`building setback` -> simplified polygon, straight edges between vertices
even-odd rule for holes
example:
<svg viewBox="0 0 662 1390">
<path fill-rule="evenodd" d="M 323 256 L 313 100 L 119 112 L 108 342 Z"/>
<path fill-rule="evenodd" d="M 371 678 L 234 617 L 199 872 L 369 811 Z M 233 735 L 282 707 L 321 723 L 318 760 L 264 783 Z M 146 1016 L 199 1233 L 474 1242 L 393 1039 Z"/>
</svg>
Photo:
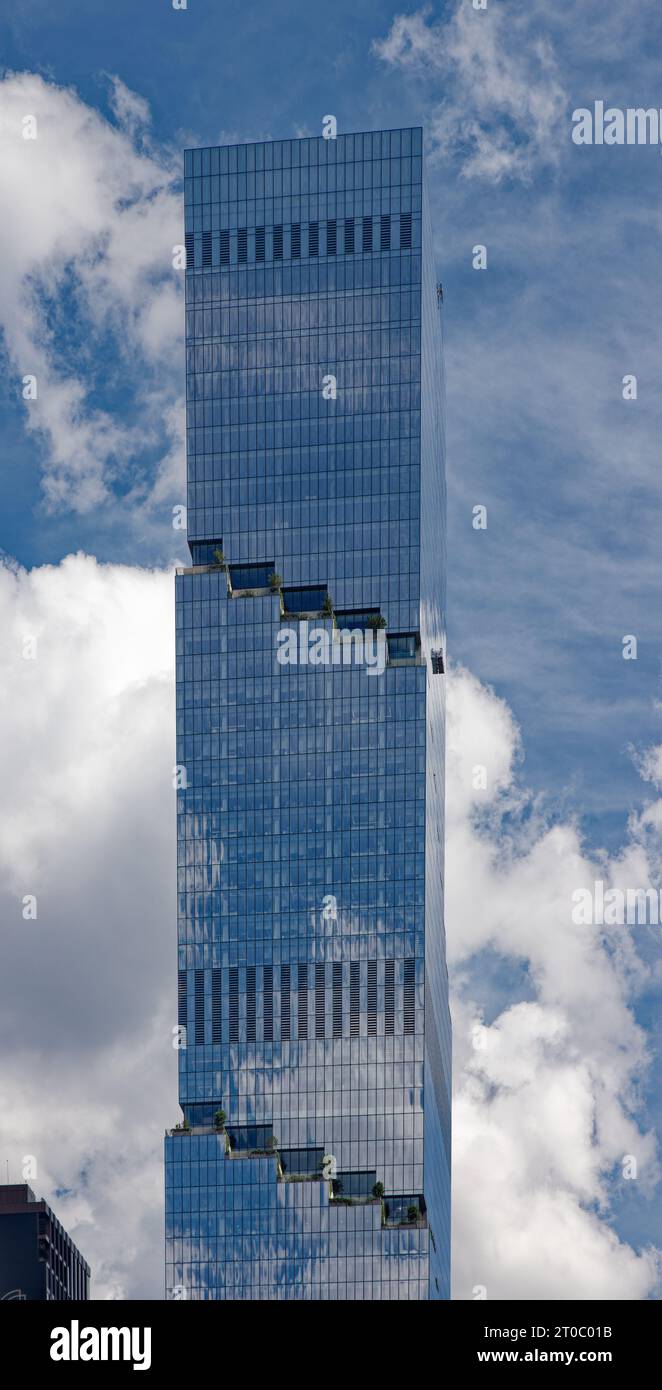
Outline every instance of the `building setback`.
<svg viewBox="0 0 662 1390">
<path fill-rule="evenodd" d="M 0 1300 L 24 1299 L 30 1301 L 83 1301 L 89 1299 L 90 1268 L 46 1201 L 37 1199 L 29 1186 L 24 1183 L 0 1185 Z"/>
<path fill-rule="evenodd" d="M 191 562 L 176 578 L 179 1082 L 184 1123 L 166 1136 L 166 1297 L 178 1299 L 437 1299 L 450 1297 L 450 1027 L 444 929 L 445 506 L 441 292 L 435 271 L 419 128 L 186 151 L 185 174 L 188 534 Z"/>
</svg>

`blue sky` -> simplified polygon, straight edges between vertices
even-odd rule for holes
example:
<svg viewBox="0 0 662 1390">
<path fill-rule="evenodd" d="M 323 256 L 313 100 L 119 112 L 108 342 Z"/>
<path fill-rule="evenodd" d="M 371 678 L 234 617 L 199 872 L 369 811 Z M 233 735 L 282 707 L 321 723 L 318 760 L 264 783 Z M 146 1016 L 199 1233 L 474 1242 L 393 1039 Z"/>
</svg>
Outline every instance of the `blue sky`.
<svg viewBox="0 0 662 1390">
<path fill-rule="evenodd" d="M 386 3 L 253 5 L 192 0 L 184 12 L 161 0 L 45 4 L 27 0 L 0 23 L 5 171 L 0 177 L 4 356 L 0 400 L 0 549 L 28 571 L 81 551 L 111 566 L 166 568 L 187 553 L 171 524 L 172 506 L 183 500 L 181 278 L 171 268 L 171 247 L 181 239 L 181 151 L 183 146 L 318 133 L 324 113 L 335 113 L 341 131 L 416 124 L 425 126 L 439 277 L 444 282 L 449 502 L 448 644 L 451 658 L 489 688 L 476 718 L 499 726 L 498 699 L 506 702 L 513 721 L 502 735 L 512 755 L 511 778 L 494 843 L 524 856 L 535 834 L 576 833 L 586 862 L 631 866 L 660 882 L 659 820 L 632 823 L 655 798 L 656 778 L 641 781 L 641 756 L 661 744 L 660 491 L 660 146 L 579 148 L 570 139 L 572 111 L 599 98 L 615 106 L 662 106 L 658 63 L 662 18 L 653 0 L 630 0 L 613 11 L 593 0 L 552 7 L 537 0 L 489 0 L 485 14 L 465 2 L 404 9 Z M 653 1063 L 631 1085 L 646 1100 L 641 1129 L 660 1121 L 660 935 L 644 930 L 632 941 L 643 964 L 629 968 L 629 1003 L 648 1038 Z M 490 940 L 478 942 L 463 987 L 490 1023 L 512 1004 L 536 998 L 536 972 Z M 621 1185 L 609 1198 L 616 1228 L 638 1248 L 662 1235 L 658 1204 Z M 34 107 L 41 125 L 34 151 L 15 138 L 16 122 Z M 37 411 L 20 398 L 21 377 L 34 370 L 41 385 Z M 621 380 L 629 372 L 638 376 L 638 400 L 623 401 Z M 488 531 L 472 529 L 472 507 L 488 506 Z M 638 637 L 638 661 L 621 658 L 625 634 Z M 472 247 L 487 245 L 488 270 L 472 269 Z"/>
<path fill-rule="evenodd" d="M 549 104 L 549 121 L 532 134 L 526 108 L 517 124 L 503 102 L 480 114 L 496 143 L 500 127 L 507 127 L 512 167 L 523 149 L 525 177 L 471 176 L 471 140 L 466 133 L 470 61 L 450 63 L 443 28 L 455 6 L 433 8 L 419 25 L 427 34 L 427 57 L 417 64 L 405 39 L 400 57 L 388 62 L 375 46 L 388 38 L 398 11 L 383 3 L 326 8 L 279 4 L 276 24 L 269 6 L 194 3 L 180 13 L 163 0 L 86 7 L 65 2 L 56 8 L 34 2 L 5 17 L 2 47 L 7 70 L 39 72 L 112 120 L 108 74 L 115 74 L 150 105 L 150 143 L 176 176 L 181 145 L 316 132 L 328 107 L 346 130 L 423 122 L 428 130 L 439 269 L 446 295 L 451 565 L 449 581 L 449 627 L 451 652 L 507 695 L 526 730 L 527 777 L 541 790 L 551 789 L 579 814 L 593 843 L 615 845 L 640 783 L 627 752 L 632 738 L 646 744 L 657 737 L 660 664 L 656 551 L 661 519 L 657 471 L 657 269 L 659 148 L 576 149 L 569 140 L 571 110 L 603 92 L 612 102 L 653 104 L 656 73 L 646 71 L 661 25 L 652 5 L 622 10 L 618 41 L 601 5 L 577 7 L 549 26 L 546 7 L 492 3 L 493 13 L 471 13 L 471 23 L 519 25 L 548 44 L 555 59 L 542 84 Z M 15 378 L 3 376 L 2 455 L 13 462 L 0 475 L 1 546 L 25 564 L 52 561 L 81 545 L 101 558 L 160 563 L 173 557 L 168 506 L 137 530 L 122 515 L 43 514 L 39 448 L 26 434 Z M 90 346 L 87 326 L 66 321 L 72 366 L 93 388 L 89 395 L 135 424 L 141 410 L 130 378 L 143 370 L 137 357 L 126 375 L 112 334 Z M 148 478 L 155 468 L 164 443 L 158 432 L 131 460 Z M 619 398 L 621 377 L 637 370 L 641 397 L 629 407 Z M 632 630 L 639 636 L 638 664 L 620 659 L 621 637 Z M 470 530 L 473 502 L 490 504 L 487 534 Z M 481 241 L 488 245 L 488 270 L 481 274 L 471 267 L 471 247 Z M 533 60 L 511 79 L 517 103 L 517 83 L 541 77 Z M 439 123 L 444 98 L 453 141 Z M 181 359 L 170 364 L 173 398 Z"/>
</svg>

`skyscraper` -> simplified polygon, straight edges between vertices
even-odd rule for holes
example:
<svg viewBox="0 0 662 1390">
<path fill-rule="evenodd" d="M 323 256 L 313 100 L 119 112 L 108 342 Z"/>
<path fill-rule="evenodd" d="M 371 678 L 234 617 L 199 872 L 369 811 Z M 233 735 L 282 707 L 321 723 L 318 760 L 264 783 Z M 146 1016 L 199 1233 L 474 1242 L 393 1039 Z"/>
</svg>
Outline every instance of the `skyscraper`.
<svg viewBox="0 0 662 1390">
<path fill-rule="evenodd" d="M 436 281 L 419 128 L 334 136 L 327 117 L 328 136 L 185 152 L 188 536 L 192 562 L 176 579 L 180 1102 L 185 1122 L 166 1137 L 166 1296 L 211 1299 L 420 1299 L 449 1297 L 450 1157 L 450 1030 L 443 918 L 445 558 L 445 500 L 440 288 Z"/>
<path fill-rule="evenodd" d="M 0 1301 L 83 1301 L 89 1298 L 90 1267 L 45 1200 L 38 1200 L 27 1183 L 0 1185 Z"/>
</svg>

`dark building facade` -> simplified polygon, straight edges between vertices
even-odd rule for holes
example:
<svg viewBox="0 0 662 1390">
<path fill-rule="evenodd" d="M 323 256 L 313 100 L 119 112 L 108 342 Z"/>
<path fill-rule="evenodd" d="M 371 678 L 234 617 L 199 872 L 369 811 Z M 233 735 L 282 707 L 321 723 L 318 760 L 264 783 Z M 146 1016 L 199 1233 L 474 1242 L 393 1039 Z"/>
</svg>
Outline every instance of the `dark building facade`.
<svg viewBox="0 0 662 1390">
<path fill-rule="evenodd" d="M 176 576 L 177 754 L 180 1128 L 166 1136 L 166 1297 L 204 1299 L 434 1299 L 450 1297 L 450 1028 L 444 930 L 445 508 L 441 296 L 435 273 L 420 132 L 417 128 L 188 151 L 185 157 L 188 536 L 192 565 Z"/>
<path fill-rule="evenodd" d="M 37 1199 L 28 1184 L 0 1185 L 0 1300 L 24 1299 L 28 1301 L 83 1301 L 89 1299 L 90 1268 L 47 1203 Z"/>
</svg>

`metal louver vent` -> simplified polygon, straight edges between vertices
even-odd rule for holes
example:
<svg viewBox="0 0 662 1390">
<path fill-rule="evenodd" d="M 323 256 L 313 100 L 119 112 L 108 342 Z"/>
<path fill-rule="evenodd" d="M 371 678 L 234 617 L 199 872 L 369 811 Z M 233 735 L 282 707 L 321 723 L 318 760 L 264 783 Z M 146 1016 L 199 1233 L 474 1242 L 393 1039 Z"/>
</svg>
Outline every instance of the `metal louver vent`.
<svg viewBox="0 0 662 1390">
<path fill-rule="evenodd" d="M 239 1038 L 239 992 L 238 967 L 232 967 L 229 972 L 229 1038 L 230 1042 L 237 1042 Z"/>
<path fill-rule="evenodd" d="M 360 963 L 356 961 L 350 963 L 350 1037 L 358 1037 L 360 1030 Z"/>
<path fill-rule="evenodd" d="M 395 1010 L 394 960 L 387 960 L 385 963 L 385 1034 L 390 1037 L 394 1032 Z"/>
<path fill-rule="evenodd" d="M 187 1024 L 187 974 L 186 970 L 178 970 L 178 1024 L 185 1027 Z"/>
<path fill-rule="evenodd" d="M 204 970 L 196 970 L 194 977 L 195 1033 L 195 1041 L 196 1045 L 203 1045 L 205 1040 L 204 1031 Z"/>
<path fill-rule="evenodd" d="M 404 1034 L 413 1034 L 415 1030 L 415 961 L 410 959 L 404 962 Z"/>
<path fill-rule="evenodd" d="M 297 998 L 298 1016 L 297 1026 L 298 1026 L 298 1039 L 306 1039 L 308 1035 L 308 973 L 307 964 L 301 962 L 298 966 L 298 994 Z"/>
<path fill-rule="evenodd" d="M 265 965 L 264 970 L 263 1001 L 263 1035 L 264 1041 L 273 1041 L 273 967 Z"/>
<path fill-rule="evenodd" d="M 212 1043 L 217 1045 L 222 1042 L 221 987 L 221 969 L 215 966 L 212 970 Z"/>
<path fill-rule="evenodd" d="M 334 962 L 332 970 L 332 1004 L 333 1026 L 333 1037 L 338 1038 L 342 1037 L 343 1028 L 342 1005 L 342 962 Z"/>
<path fill-rule="evenodd" d="M 325 968 L 324 963 L 317 963 L 315 966 L 315 1035 L 317 1039 L 323 1039 L 325 1036 Z"/>
<path fill-rule="evenodd" d="M 247 1041 L 253 1043 L 256 1039 L 256 970 L 254 966 L 246 969 L 246 1019 Z"/>
<path fill-rule="evenodd" d="M 367 998 L 368 1020 L 368 1036 L 375 1036 L 377 1033 L 377 962 L 374 960 L 368 961 L 367 972 Z"/>
<path fill-rule="evenodd" d="M 281 966 L 281 1040 L 286 1041 L 290 1040 L 291 1034 L 291 973 L 289 964 Z"/>
</svg>

